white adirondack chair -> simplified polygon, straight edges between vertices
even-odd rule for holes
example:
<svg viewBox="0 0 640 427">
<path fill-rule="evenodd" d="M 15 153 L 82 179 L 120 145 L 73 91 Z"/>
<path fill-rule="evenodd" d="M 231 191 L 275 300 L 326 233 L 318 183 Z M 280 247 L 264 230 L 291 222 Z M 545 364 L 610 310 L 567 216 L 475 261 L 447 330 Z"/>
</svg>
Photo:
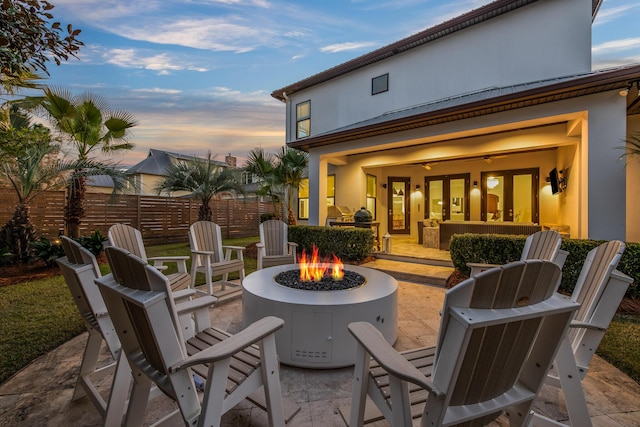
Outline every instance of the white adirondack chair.
<svg viewBox="0 0 640 427">
<path fill-rule="evenodd" d="M 130 372 L 127 364 L 117 364 L 120 354 L 120 343 L 101 295 L 94 281 L 101 276 L 96 260 L 92 253 L 73 240 L 65 236 L 61 236 L 61 243 L 66 256 L 56 259 L 58 264 L 80 313 L 85 321 L 85 325 L 89 334 L 72 399 L 72 402 L 87 396 L 103 418 L 105 425 L 115 425 L 121 422 L 126 402 L 126 393 L 110 393 L 108 403 L 99 392 L 97 384 L 110 375 L 113 375 L 111 390 L 120 390 L 128 388 L 131 380 Z M 114 361 L 102 367 L 97 366 L 103 340 L 104 341 Z"/>
<path fill-rule="evenodd" d="M 142 425 L 152 383 L 178 404 L 180 411 L 160 420 L 158 424 L 174 424 L 180 419 L 188 426 L 219 426 L 222 415 L 257 390 L 264 393 L 270 426 L 281 426 L 285 425 L 274 333 L 283 326 L 283 320 L 273 317 L 268 317 L 254 323 L 236 335 L 231 336 L 225 332 L 198 324 L 196 334 L 185 343 L 176 308 L 171 297 L 167 278 L 139 258 L 116 247 L 109 247 L 106 251 L 113 274 L 99 278 L 97 282 L 133 372 L 134 383 L 125 421 L 126 426 Z M 208 377 L 201 403 L 194 381 L 194 374 Z"/>
<path fill-rule="evenodd" d="M 260 236 L 260 243 L 257 244 L 257 270 L 272 266 L 290 264 L 295 264 L 297 261 L 296 256 L 297 244 L 293 242 L 288 242 L 288 227 L 286 223 L 278 220 L 267 220 L 260 224 L 259 228 Z"/>
<path fill-rule="evenodd" d="M 78 400 L 86 395 L 92 402 L 104 420 L 104 426 L 121 425 L 131 379 L 131 372 L 128 364 L 121 351 L 121 345 L 101 294 L 94 281 L 102 277 L 94 255 L 77 242 L 65 236 L 60 236 L 65 256 L 56 260 L 61 270 L 80 313 L 84 319 L 89 335 L 74 392 L 72 401 Z M 214 297 L 202 297 L 194 301 L 184 301 L 176 305 L 185 336 L 194 336 L 195 321 L 201 321 L 197 317 L 192 320 L 193 310 L 204 308 L 207 318 L 204 322 L 209 322 L 206 310 L 216 302 Z M 96 385 L 109 375 L 113 375 L 108 402 L 103 398 Z M 113 362 L 99 368 L 97 364 L 103 340 L 113 358 Z M 154 389 L 150 400 L 160 395 L 158 390 Z"/>
<path fill-rule="evenodd" d="M 189 238 L 192 256 L 191 273 L 191 285 L 194 289 L 197 272 L 205 273 L 205 283 L 208 293 L 217 297 L 219 302 L 241 295 L 242 291 L 241 284 L 245 277 L 244 262 L 244 247 L 224 245 L 222 243 L 221 230 L 219 225 L 210 221 L 198 221 L 191 225 L 189 232 Z M 240 285 L 228 281 L 228 273 L 238 272 L 240 280 Z M 217 282 L 215 291 L 213 277 L 222 275 L 222 280 Z M 235 252 L 235 258 L 232 257 Z"/>
<path fill-rule="evenodd" d="M 561 341 L 578 306 L 568 298 L 554 292 L 562 274 L 559 267 L 550 261 L 529 260 L 512 263 L 486 271 L 461 283 L 447 292 L 443 306 L 441 324 L 436 347 L 398 353 L 371 324 L 363 322 L 351 323 L 348 328 L 358 343 L 351 409 L 341 411 L 350 426 L 362 426 L 367 415 L 367 422 L 376 421 L 375 411 L 364 411 L 367 394 L 390 424 L 395 427 L 411 426 L 413 418 L 422 417 L 421 426 L 485 425 L 507 411 L 510 425 L 525 425 L 530 422 L 532 404 L 539 392 Z"/>
<path fill-rule="evenodd" d="M 520 260 L 537 259 L 548 260 L 554 262 L 562 269 L 568 255 L 568 252 L 560 249 L 562 240 L 560 234 L 554 230 L 543 230 L 535 233 L 527 237 L 521 256 Z M 469 263 L 465 264 L 471 269 L 469 276 L 472 277 L 485 270 L 499 266 L 494 264 L 480 263 Z"/>
<path fill-rule="evenodd" d="M 573 301 L 582 304 L 571 322 L 570 328 L 556 357 L 555 366 L 547 378 L 547 384 L 562 388 L 572 426 L 586 426 L 591 425 L 582 383 L 587 373 L 589 365 L 618 307 L 633 279 L 616 270 L 625 248 L 624 242 L 614 240 L 600 245 L 589 252 L 571 297 Z M 541 426 L 548 425 L 540 418 L 535 423 Z"/>
<path fill-rule="evenodd" d="M 164 270 L 167 268 L 166 263 L 175 263 L 177 267 L 177 273 L 168 274 L 172 291 L 177 292 L 187 290 L 190 283 L 190 278 L 187 272 L 186 265 L 186 261 L 190 258 L 187 256 L 177 256 L 147 257 L 141 233 L 138 229 L 125 224 L 114 224 L 108 231 L 108 236 L 109 244 L 115 246 L 122 248 L 134 254 L 160 270 Z M 189 292 L 184 292 L 184 295 L 189 295 Z M 183 296 L 180 292 L 178 295 Z"/>
</svg>

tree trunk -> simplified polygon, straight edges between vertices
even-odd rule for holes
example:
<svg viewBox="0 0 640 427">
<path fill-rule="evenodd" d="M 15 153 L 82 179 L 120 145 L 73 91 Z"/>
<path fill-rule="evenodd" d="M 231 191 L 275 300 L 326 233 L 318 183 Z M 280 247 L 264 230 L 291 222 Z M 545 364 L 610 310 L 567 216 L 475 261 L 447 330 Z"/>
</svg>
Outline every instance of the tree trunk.
<svg viewBox="0 0 640 427">
<path fill-rule="evenodd" d="M 198 216 L 198 221 L 211 221 L 212 219 L 212 211 L 208 203 L 202 203 L 200 206 Z"/>
<path fill-rule="evenodd" d="M 67 230 L 67 235 L 72 238 L 77 238 L 79 235 L 80 223 L 85 214 L 84 203 L 86 188 L 86 178 L 78 173 L 74 173 L 67 189 L 66 202 L 64 214 L 65 216 L 65 223 Z"/>
</svg>

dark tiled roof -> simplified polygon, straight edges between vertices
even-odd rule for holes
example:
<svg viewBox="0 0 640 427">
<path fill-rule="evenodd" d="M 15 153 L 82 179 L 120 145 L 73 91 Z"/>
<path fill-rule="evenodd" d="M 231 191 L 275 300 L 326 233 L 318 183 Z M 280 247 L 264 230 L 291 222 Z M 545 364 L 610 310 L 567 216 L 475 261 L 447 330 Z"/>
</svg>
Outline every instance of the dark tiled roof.
<svg viewBox="0 0 640 427">
<path fill-rule="evenodd" d="M 428 126 L 541 104 L 612 90 L 624 89 L 634 82 L 628 97 L 628 114 L 640 114 L 640 98 L 638 98 L 638 82 L 640 78 L 640 64 L 583 74 L 545 80 L 504 87 L 495 87 L 431 102 L 405 109 L 389 112 L 382 115 L 329 132 L 289 143 L 290 147 L 306 150 L 313 146 L 321 146 Z"/>
<path fill-rule="evenodd" d="M 173 164 L 171 159 L 180 159 L 190 161 L 192 161 L 197 158 L 196 156 L 154 149 L 150 149 L 147 158 L 128 169 L 126 174 L 142 174 L 157 175 L 161 176 L 165 174 L 166 169 Z M 224 167 L 226 163 L 213 160 L 211 161 Z"/>
<path fill-rule="evenodd" d="M 88 175 L 86 185 L 89 186 L 98 187 L 113 188 L 114 184 L 113 180 L 110 176 L 106 175 L 94 175 L 89 177 Z"/>
<path fill-rule="evenodd" d="M 324 82 L 379 61 L 384 60 L 394 55 L 401 53 L 498 16 L 527 5 L 538 0 L 498 0 L 445 22 L 361 56 L 354 59 L 272 92 L 271 96 L 284 102 L 283 93 L 290 94 Z M 592 18 L 594 19 L 603 0 L 592 0 Z"/>
</svg>

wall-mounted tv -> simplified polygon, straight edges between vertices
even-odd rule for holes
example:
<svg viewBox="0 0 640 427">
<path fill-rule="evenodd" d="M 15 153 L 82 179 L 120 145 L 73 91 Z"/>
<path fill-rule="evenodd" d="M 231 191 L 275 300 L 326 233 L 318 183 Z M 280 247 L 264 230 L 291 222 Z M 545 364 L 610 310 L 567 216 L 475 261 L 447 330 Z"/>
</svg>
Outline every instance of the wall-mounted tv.
<svg viewBox="0 0 640 427">
<path fill-rule="evenodd" d="M 549 181 L 551 186 L 552 194 L 556 194 L 560 192 L 561 192 L 561 190 L 559 186 L 559 175 L 556 167 L 550 171 L 549 176 Z"/>
</svg>

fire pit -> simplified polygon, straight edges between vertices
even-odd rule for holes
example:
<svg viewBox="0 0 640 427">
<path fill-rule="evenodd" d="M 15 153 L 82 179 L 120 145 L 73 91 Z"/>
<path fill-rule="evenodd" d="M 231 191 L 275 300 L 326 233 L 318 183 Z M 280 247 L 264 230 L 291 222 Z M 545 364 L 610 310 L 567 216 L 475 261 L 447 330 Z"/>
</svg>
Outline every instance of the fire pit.
<svg viewBox="0 0 640 427">
<path fill-rule="evenodd" d="M 277 316 L 285 320 L 284 328 L 276 333 L 276 344 L 279 358 L 282 363 L 292 366 L 314 368 L 333 368 L 354 365 L 356 344 L 346 328 L 348 324 L 355 321 L 368 321 L 377 327 L 388 342 L 394 343 L 397 337 L 397 281 L 389 275 L 369 268 L 347 265 L 341 269 L 348 280 L 327 278 L 328 272 L 318 280 L 299 280 L 301 270 L 308 268 L 302 263 L 265 268 L 248 275 L 243 282 L 243 322 L 245 326 L 265 316 Z M 326 271 L 340 270 L 335 266 L 342 264 L 338 263 L 324 264 Z"/>
</svg>

